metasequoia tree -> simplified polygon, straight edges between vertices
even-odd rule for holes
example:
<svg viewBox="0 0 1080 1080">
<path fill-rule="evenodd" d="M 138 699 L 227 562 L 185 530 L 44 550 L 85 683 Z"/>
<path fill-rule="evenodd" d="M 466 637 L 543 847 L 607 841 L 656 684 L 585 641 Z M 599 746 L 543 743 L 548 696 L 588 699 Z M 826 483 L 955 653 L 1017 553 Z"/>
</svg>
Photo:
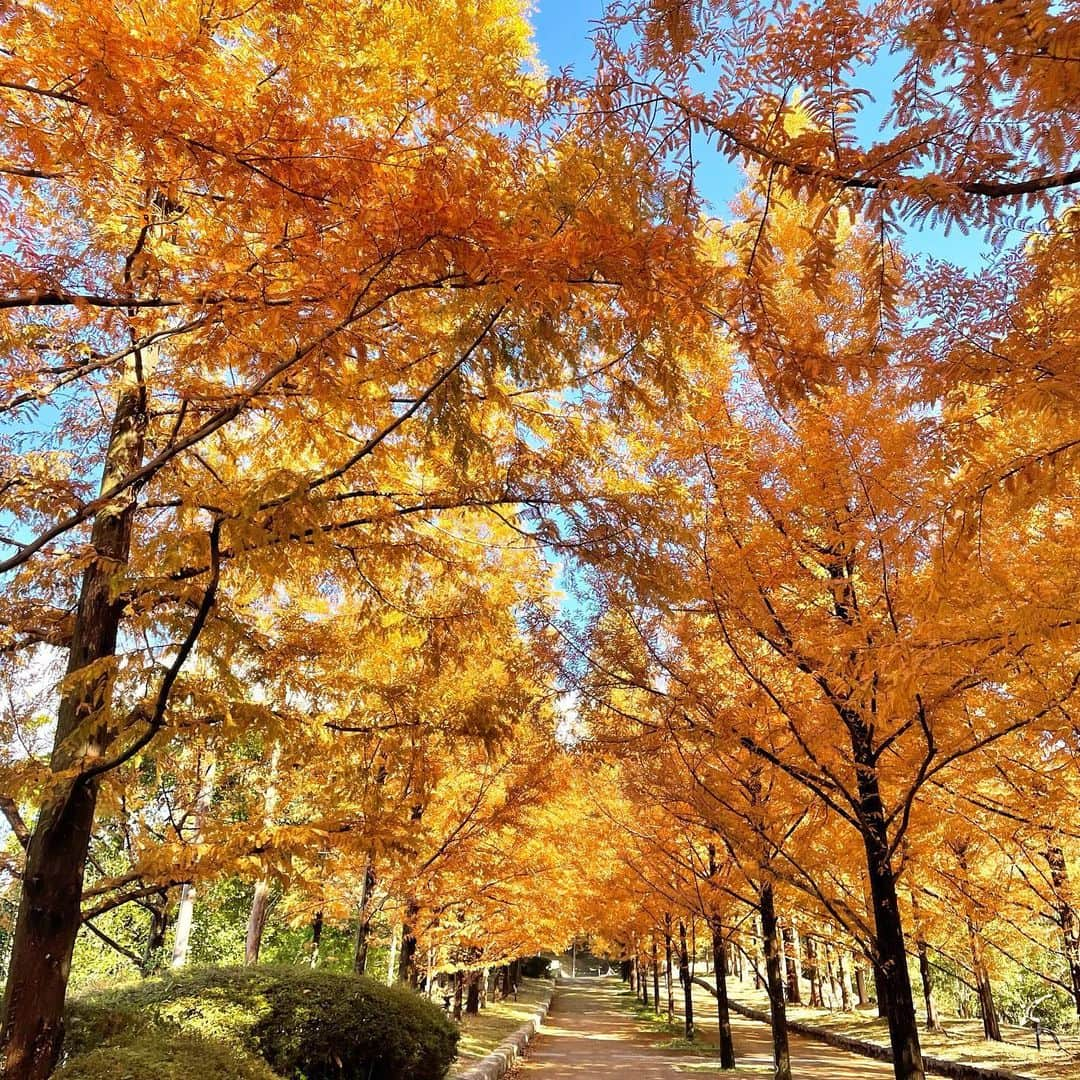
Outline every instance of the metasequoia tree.
<svg viewBox="0 0 1080 1080">
<path fill-rule="evenodd" d="M 645 639 L 636 666 L 613 664 L 625 686 L 678 701 L 667 715 L 719 741 L 734 739 L 760 761 L 784 772 L 860 839 L 873 923 L 871 944 L 883 1011 L 888 1015 L 897 1077 L 922 1076 L 897 877 L 903 864 L 898 854 L 922 791 L 972 755 L 999 753 L 1027 729 L 1058 731 L 1075 689 L 1075 576 L 1056 553 L 1072 519 L 1047 528 L 1048 502 L 983 523 L 977 538 L 950 485 L 948 431 L 906 405 L 912 399 L 897 362 L 905 342 L 870 331 L 858 313 L 875 295 L 863 255 L 871 238 L 857 221 L 847 223 L 844 250 L 824 288 L 811 288 L 804 278 L 813 209 L 772 209 L 769 333 L 732 337 L 746 351 L 729 383 L 712 356 L 701 361 L 700 400 L 679 433 L 668 416 L 658 424 L 641 409 L 638 426 L 620 429 L 623 488 L 602 485 L 611 472 L 610 456 L 594 478 L 607 498 L 594 500 L 575 539 L 597 574 L 597 587 L 628 613 L 631 632 Z M 789 356 L 812 358 L 830 354 L 825 383 L 780 397 L 769 375 Z M 1045 559 L 1056 569 L 1050 594 L 1040 568 Z M 746 248 L 763 243 L 759 230 L 747 230 Z M 769 703 L 765 712 L 747 706 L 757 698 Z M 726 708 L 731 695 L 748 705 Z M 748 371 L 763 375 L 759 391 Z"/>
<path fill-rule="evenodd" d="M 349 6 L 316 17 L 304 2 L 208 14 L 196 5 L 165 1 L 148 7 L 17 9 L 3 22 L 3 183 L 18 208 L 3 246 L 5 516 L 15 523 L 0 569 L 10 575 L 3 603 L 13 648 L 48 641 L 69 654 L 49 774 L 30 838 L 6 1000 L 2 1060 L 11 1077 L 44 1077 L 55 1061 L 85 858 L 101 778 L 168 725 L 172 693 L 212 616 L 219 591 L 243 582 L 264 591 L 308 548 L 451 505 L 516 503 L 515 444 L 527 425 L 527 392 L 565 383 L 586 368 L 644 379 L 664 366 L 665 339 L 652 334 L 658 314 L 697 289 L 684 204 L 648 157 L 630 153 L 614 127 L 601 139 L 552 115 L 529 61 L 528 29 L 519 11 L 497 3 L 429 8 Z"/>
<path fill-rule="evenodd" d="M 711 142 L 722 155 L 766 175 L 777 204 L 788 196 L 820 198 L 824 209 L 814 224 L 828 237 L 842 205 L 861 212 L 876 223 L 878 255 L 886 258 L 891 235 L 902 220 L 992 227 L 1003 237 L 1018 223 L 1028 225 L 1076 195 L 1080 174 L 1067 117 L 1075 118 L 1079 84 L 1075 70 L 1076 28 L 1070 13 L 1045 0 L 1035 4 L 946 3 L 935 0 L 900 7 L 884 3 L 867 6 L 839 0 L 790 5 L 757 0 L 734 11 L 718 0 L 691 5 L 676 0 L 638 0 L 612 7 L 599 35 L 601 62 L 598 76 L 609 110 L 637 109 L 645 136 L 690 162 Z M 784 122 L 784 111 L 796 100 L 815 121 L 813 127 L 794 130 Z M 827 238 L 812 266 L 832 262 Z M 767 230 L 770 205 L 764 204 L 762 222 Z"/>
</svg>

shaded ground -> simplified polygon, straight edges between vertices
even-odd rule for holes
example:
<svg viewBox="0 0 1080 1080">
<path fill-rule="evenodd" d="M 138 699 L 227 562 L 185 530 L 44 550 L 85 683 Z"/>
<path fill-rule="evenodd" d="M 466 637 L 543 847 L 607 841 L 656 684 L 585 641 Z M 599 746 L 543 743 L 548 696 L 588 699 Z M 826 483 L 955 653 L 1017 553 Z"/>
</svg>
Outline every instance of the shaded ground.
<svg viewBox="0 0 1080 1080">
<path fill-rule="evenodd" d="M 519 988 L 517 1001 L 512 1000 L 492 1002 L 477 1015 L 463 1017 L 457 1058 L 447 1077 L 452 1080 L 475 1062 L 489 1053 L 533 1016 L 539 1003 L 546 1000 L 551 981 L 524 978 Z"/>
<path fill-rule="evenodd" d="M 550 1015 L 517 1075 L 523 1080 L 583 1080 L 587 1077 L 627 1076 L 637 1080 L 667 1080 L 720 1073 L 706 1047 L 689 1047 L 634 1015 L 633 1001 L 617 979 L 590 978 L 561 983 Z M 792 1053 L 794 1072 L 802 1080 L 890 1080 L 892 1067 L 793 1036 Z M 772 1051 L 767 1027 L 735 1017 L 733 1023 L 740 1077 L 765 1080 L 772 1075 Z M 713 1017 L 702 1009 L 702 1037 L 711 1035 L 706 1026 Z"/>
<path fill-rule="evenodd" d="M 920 1039 L 924 1052 L 931 1055 L 972 1064 L 1001 1066 L 1038 1080 L 1065 1077 L 1080 1078 L 1080 1041 L 1075 1037 L 1062 1036 L 1060 1049 L 1051 1037 L 1044 1034 L 1041 1051 L 1036 1049 L 1033 1030 L 1002 1025 L 1005 1043 L 990 1042 L 983 1038 L 981 1021 L 947 1017 L 943 1020 L 945 1032 L 932 1034 L 920 1029 Z M 872 1008 L 847 1013 L 822 1009 L 788 1005 L 789 1019 L 887 1046 L 889 1041 L 887 1027 Z M 732 999 L 757 1008 L 768 1009 L 765 991 L 755 991 L 751 981 L 729 980 L 729 992 Z M 713 998 L 700 988 L 695 987 L 695 1009 L 703 1016 L 713 1016 Z"/>
</svg>

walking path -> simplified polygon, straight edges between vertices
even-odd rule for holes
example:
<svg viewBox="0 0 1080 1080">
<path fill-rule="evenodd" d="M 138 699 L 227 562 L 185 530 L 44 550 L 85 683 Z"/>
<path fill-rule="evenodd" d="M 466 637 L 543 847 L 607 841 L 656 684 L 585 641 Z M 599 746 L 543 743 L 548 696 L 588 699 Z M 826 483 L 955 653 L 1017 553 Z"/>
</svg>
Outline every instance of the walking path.
<svg viewBox="0 0 1080 1080">
<path fill-rule="evenodd" d="M 618 979 L 585 978 L 560 983 L 548 1018 L 520 1070 L 521 1080 L 573 1080 L 625 1076 L 634 1080 L 674 1080 L 713 1074 L 710 1063 L 700 1055 L 659 1045 L 656 1033 L 642 1028 L 627 1008 Z M 893 1067 L 791 1035 L 792 1070 L 796 1080 L 891 1080 Z M 772 1076 L 772 1055 L 770 1035 L 767 1026 L 732 1015 L 736 1055 L 743 1078 Z M 699 1026 L 715 1022 L 715 1014 L 701 1015 Z"/>
</svg>

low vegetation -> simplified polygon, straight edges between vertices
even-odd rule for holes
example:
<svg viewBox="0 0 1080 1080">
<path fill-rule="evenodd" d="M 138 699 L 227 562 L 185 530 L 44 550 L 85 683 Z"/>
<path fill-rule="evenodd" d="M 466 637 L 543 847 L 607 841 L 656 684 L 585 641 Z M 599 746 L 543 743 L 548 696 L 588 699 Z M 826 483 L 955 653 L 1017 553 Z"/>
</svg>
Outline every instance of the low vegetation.
<svg viewBox="0 0 1080 1080">
<path fill-rule="evenodd" d="M 388 988 L 370 979 L 282 966 L 240 968 L 196 968 L 73 1000 L 68 1009 L 65 1078 L 133 1075 L 169 1080 L 184 1060 L 200 1064 L 183 1075 L 235 1077 L 253 1080 L 276 1075 L 288 1080 L 332 1080 L 364 1076 L 365 1080 L 441 1080 L 454 1058 L 459 1032 L 439 1008 L 406 987 Z"/>
</svg>

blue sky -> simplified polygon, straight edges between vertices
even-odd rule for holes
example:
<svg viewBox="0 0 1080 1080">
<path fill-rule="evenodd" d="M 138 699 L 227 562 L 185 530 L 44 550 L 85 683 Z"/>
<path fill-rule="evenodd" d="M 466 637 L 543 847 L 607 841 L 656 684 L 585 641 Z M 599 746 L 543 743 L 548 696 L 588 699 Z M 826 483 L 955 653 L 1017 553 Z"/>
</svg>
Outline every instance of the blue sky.
<svg viewBox="0 0 1080 1080">
<path fill-rule="evenodd" d="M 602 0 L 538 0 L 532 16 L 541 61 L 553 72 L 570 64 L 579 75 L 588 75 L 592 64 L 592 47 L 589 37 L 592 26 L 601 16 L 604 5 Z M 925 227 L 906 233 L 905 247 L 909 254 L 926 255 L 976 269 L 984 260 L 989 247 L 979 234 L 963 235 L 954 230 L 947 236 L 943 229 Z M 729 202 L 742 185 L 741 174 L 714 149 L 699 145 L 698 183 L 717 216 L 726 217 Z M 866 111 L 860 134 L 868 140 L 877 136 L 880 117 L 888 103 L 892 74 L 899 65 L 899 58 L 885 56 L 866 72 L 866 84 L 876 100 Z"/>
</svg>

